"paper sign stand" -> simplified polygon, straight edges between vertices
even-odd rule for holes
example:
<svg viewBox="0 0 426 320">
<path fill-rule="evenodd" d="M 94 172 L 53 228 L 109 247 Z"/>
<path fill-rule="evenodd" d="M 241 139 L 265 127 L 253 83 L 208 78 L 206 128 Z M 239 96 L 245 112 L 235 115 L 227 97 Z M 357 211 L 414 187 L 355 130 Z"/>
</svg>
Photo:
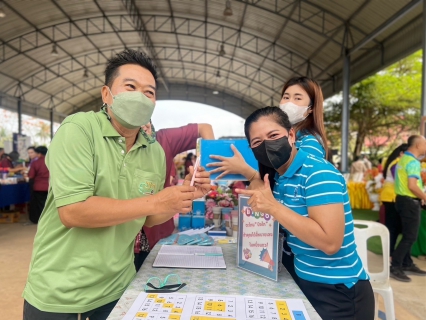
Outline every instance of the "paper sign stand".
<svg viewBox="0 0 426 320">
<path fill-rule="evenodd" d="M 280 262 L 278 260 L 279 254 L 278 250 L 279 236 L 279 223 L 273 219 L 271 215 L 258 212 L 254 212 L 248 204 L 249 197 L 239 195 L 239 228 L 238 233 L 237 266 L 242 269 L 267 278 L 276 281 L 278 280 L 278 266 Z"/>
</svg>

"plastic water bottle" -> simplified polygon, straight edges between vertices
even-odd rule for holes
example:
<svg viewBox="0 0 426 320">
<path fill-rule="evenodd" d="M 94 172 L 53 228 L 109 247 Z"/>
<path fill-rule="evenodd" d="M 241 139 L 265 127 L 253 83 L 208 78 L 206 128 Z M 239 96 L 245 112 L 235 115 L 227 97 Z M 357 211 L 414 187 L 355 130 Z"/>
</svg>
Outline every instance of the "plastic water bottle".
<svg viewBox="0 0 426 320">
<path fill-rule="evenodd" d="M 7 168 L 1 168 L 2 178 L 3 180 L 7 179 L 8 173 L 8 172 Z"/>
</svg>

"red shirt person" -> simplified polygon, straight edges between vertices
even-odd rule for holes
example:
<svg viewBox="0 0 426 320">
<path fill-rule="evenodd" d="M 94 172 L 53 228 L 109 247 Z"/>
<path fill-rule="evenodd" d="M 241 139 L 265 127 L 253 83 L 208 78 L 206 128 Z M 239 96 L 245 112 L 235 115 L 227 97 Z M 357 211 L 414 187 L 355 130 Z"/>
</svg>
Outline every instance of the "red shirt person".
<svg viewBox="0 0 426 320">
<path fill-rule="evenodd" d="M 29 217 L 30 221 L 34 223 L 38 223 L 38 221 L 44 208 L 48 192 L 49 186 L 49 172 L 47 167 L 45 163 L 45 156 L 47 152 L 47 147 L 38 147 L 34 149 L 38 155 L 38 159 L 33 162 L 28 173 L 28 177 L 32 186 L 32 193 L 30 203 Z"/>
<path fill-rule="evenodd" d="M 0 163 L 0 167 L 5 168 L 13 169 L 15 167 L 14 162 L 17 162 L 19 158 L 19 154 L 17 151 L 13 151 L 8 154 L 3 153 Z M 16 170 L 15 170 L 11 170 L 9 171 L 16 172 Z"/>
<path fill-rule="evenodd" d="M 200 137 L 206 139 L 214 139 L 213 130 L 211 124 L 188 124 L 188 125 L 176 128 L 172 128 L 162 129 L 156 132 L 156 139 L 163 149 L 165 154 L 166 162 L 166 177 L 164 187 L 165 188 L 170 186 L 171 181 L 170 177 L 175 166 L 173 160 L 176 155 L 188 150 L 195 149 L 197 140 Z M 172 218 L 165 223 L 151 227 L 143 227 L 144 234 L 138 234 L 135 246 L 135 265 L 137 272 L 150 251 L 159 240 L 172 234 L 174 230 L 174 223 Z M 152 135 L 151 123 L 146 126 L 142 126 L 144 130 L 148 135 Z M 140 252 L 138 241 L 142 236 L 142 251 Z M 149 249 L 147 248 L 149 244 Z"/>
</svg>

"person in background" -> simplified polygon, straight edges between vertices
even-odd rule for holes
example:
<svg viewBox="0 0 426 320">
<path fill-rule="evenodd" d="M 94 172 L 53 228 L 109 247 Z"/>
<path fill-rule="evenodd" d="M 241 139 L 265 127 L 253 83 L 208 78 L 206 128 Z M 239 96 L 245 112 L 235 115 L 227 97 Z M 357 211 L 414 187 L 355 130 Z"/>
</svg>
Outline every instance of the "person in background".
<svg viewBox="0 0 426 320">
<path fill-rule="evenodd" d="M 32 164 L 36 159 L 37 161 L 38 156 L 35 150 L 36 147 L 35 146 L 31 146 L 27 148 L 28 159 L 28 164 L 25 170 L 22 171 L 22 172 L 27 179 L 28 177 L 28 173 Z"/>
<path fill-rule="evenodd" d="M 11 158 L 9 154 L 3 153 L 2 156 L 0 163 L 0 167 L 5 168 L 13 168 L 13 163 Z"/>
<path fill-rule="evenodd" d="M 426 202 L 426 195 L 423 191 L 423 183 L 421 177 L 421 166 L 419 158 L 423 158 L 426 154 L 426 141 L 425 137 L 417 135 L 413 135 L 409 137 L 407 142 L 408 146 L 407 150 L 399 161 L 396 168 L 395 185 L 396 200 L 395 205 L 397 211 L 401 219 L 402 225 L 402 238 L 392 255 L 392 260 L 390 272 L 390 276 L 398 281 L 409 282 L 412 280 L 406 274 L 411 274 L 425 276 L 426 272 L 417 267 L 413 262 L 411 255 L 411 250 L 412 246 L 417 239 L 420 224 L 421 210 L 421 205 Z"/>
<path fill-rule="evenodd" d="M 379 158 L 378 161 L 377 168 L 379 173 L 383 173 L 383 163 L 382 165 L 383 161 L 383 158 Z"/>
<path fill-rule="evenodd" d="M 323 119 L 323 94 L 320 86 L 315 80 L 305 77 L 295 77 L 286 82 L 282 90 L 281 99 L 279 107 L 287 114 L 292 125 L 296 133 L 296 148 L 301 149 L 309 153 L 326 159 L 328 146 Z M 213 159 L 221 161 L 208 164 L 209 167 L 218 167 L 210 173 L 222 173 L 217 177 L 220 178 L 228 174 L 241 174 L 248 179 L 260 179 L 259 173 L 248 165 L 234 146 L 231 146 L 234 153 L 234 157 L 223 157 L 215 155 L 209 156 Z"/>
<path fill-rule="evenodd" d="M 165 153 L 166 165 L 166 172 L 164 189 L 172 185 L 172 174 L 176 176 L 175 165 L 173 159 L 178 154 L 187 150 L 195 149 L 197 140 L 200 137 L 204 139 L 214 139 L 214 135 L 212 125 L 203 123 L 197 124 L 189 124 L 183 127 L 162 129 L 156 132 L 151 122 L 142 127 L 143 131 L 151 141 L 158 141 Z M 134 264 L 137 272 L 139 270 L 150 251 L 160 239 L 164 238 L 172 234 L 175 228 L 173 218 L 161 224 L 151 227 L 144 226 L 138 234 L 136 238 L 134 250 L 135 254 Z M 194 158 L 192 154 L 190 159 Z M 192 161 L 190 166 L 193 166 Z"/>
<path fill-rule="evenodd" d="M 35 149 L 37 148 L 35 146 L 31 146 L 27 148 L 28 158 L 29 156 L 29 161 L 28 168 L 30 167 L 32 163 L 38 159 L 38 155 Z"/>
<path fill-rule="evenodd" d="M 368 170 L 366 166 L 364 161 L 358 156 L 356 156 L 353 163 L 351 165 L 350 171 L 351 179 L 352 181 L 357 182 L 362 182 L 364 177 L 365 172 Z"/>
<path fill-rule="evenodd" d="M 364 163 L 367 169 L 367 170 L 371 170 L 372 168 L 372 164 L 370 160 L 369 160 L 367 155 L 363 155 L 362 154 L 361 159 Z"/>
<path fill-rule="evenodd" d="M 301 149 L 297 150 L 295 144 L 297 137 L 285 112 L 277 108 L 266 107 L 255 111 L 246 120 L 244 128 L 247 139 L 257 161 L 263 184 L 252 185 L 250 190 L 236 190 L 237 193 L 250 196 L 248 203 L 255 212 L 261 212 L 269 214 L 285 228 L 289 236 L 288 242 L 295 256 L 294 260 L 295 270 L 299 278 L 298 284 L 322 319 L 334 319 L 373 320 L 375 307 L 374 296 L 369 278 L 357 253 L 354 235 L 354 224 L 345 180 L 333 165 L 324 159 L 310 154 Z"/>
<path fill-rule="evenodd" d="M 400 159 L 407 150 L 408 144 L 402 144 L 394 149 L 387 159 L 385 165 L 383 169 L 383 177 L 385 180 L 382 188 L 380 194 L 380 200 L 383 204 L 385 208 L 385 224 L 389 231 L 389 243 L 390 251 L 389 253 L 391 257 L 395 247 L 398 235 L 400 234 L 402 229 L 401 220 L 396 210 L 395 205 L 395 200 L 396 196 L 394 188 L 396 167 Z"/>
<path fill-rule="evenodd" d="M 30 184 L 32 190 L 30 202 L 29 215 L 29 219 L 32 223 L 37 224 L 45 205 L 47 197 L 49 186 L 49 172 L 46 166 L 45 161 L 45 156 L 48 150 L 45 146 L 40 146 L 34 149 L 35 153 L 34 158 L 37 157 L 37 160 L 33 161 L 28 173 Z"/>
<path fill-rule="evenodd" d="M 176 166 L 177 173 L 179 177 L 179 179 L 182 179 L 184 177 L 184 173 L 185 169 L 184 168 L 184 164 L 187 156 L 179 155 L 174 158 L 174 159 Z"/>
<path fill-rule="evenodd" d="M 3 154 L 3 158 L 0 162 L 0 167 L 5 168 L 9 168 L 8 171 L 10 173 L 18 173 L 25 170 L 26 169 L 22 164 L 18 162 L 20 156 L 18 152 L 16 151 L 12 151 L 8 154 Z"/>
<path fill-rule="evenodd" d="M 170 174 L 170 186 L 177 185 L 179 181 L 179 175 L 178 175 L 175 163 L 174 164 L 173 162 L 172 167 Z"/>
<path fill-rule="evenodd" d="M 2 162 L 0 165 L 2 167 L 7 167 L 11 169 L 15 168 L 16 165 L 20 155 L 19 154 L 17 151 L 12 151 L 8 154 L 4 153 L 2 158 Z"/>
<path fill-rule="evenodd" d="M 290 122 L 294 128 L 296 135 L 296 140 L 295 145 L 297 149 L 302 150 L 310 154 L 323 158 L 327 157 L 328 142 L 326 137 L 323 116 L 324 118 L 323 95 L 322 90 L 319 84 L 313 79 L 306 77 L 295 77 L 288 80 L 283 86 L 279 108 L 287 114 Z M 235 156 L 229 158 L 213 155 L 209 156 L 221 162 L 207 164 L 210 167 L 218 167 L 209 173 L 223 172 L 218 177 L 218 179 L 228 174 L 234 173 L 244 175 L 249 182 L 262 184 L 259 173 L 248 165 L 235 147 L 231 146 Z M 297 282 L 297 276 L 294 271 L 293 256 L 290 249 L 286 244 L 287 237 L 284 235 L 284 252 L 282 262 L 288 271 Z"/>
<path fill-rule="evenodd" d="M 189 171 L 189 167 L 194 165 L 195 163 L 195 155 L 191 152 L 189 153 L 188 153 L 184 163 L 185 171 L 184 175 L 187 175 Z"/>
</svg>

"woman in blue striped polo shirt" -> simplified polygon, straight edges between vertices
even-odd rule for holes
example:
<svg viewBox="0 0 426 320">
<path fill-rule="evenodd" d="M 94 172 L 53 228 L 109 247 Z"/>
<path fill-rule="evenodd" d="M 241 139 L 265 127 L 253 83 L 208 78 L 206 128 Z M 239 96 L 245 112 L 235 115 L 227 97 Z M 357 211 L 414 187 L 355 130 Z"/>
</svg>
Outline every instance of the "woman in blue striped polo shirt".
<svg viewBox="0 0 426 320">
<path fill-rule="evenodd" d="M 293 126 L 296 133 L 296 148 L 319 157 L 326 158 L 327 154 L 326 150 L 327 142 L 323 119 L 323 96 L 321 87 L 316 81 L 307 77 L 295 77 L 290 79 L 284 84 L 281 95 L 280 108 L 287 113 L 290 122 Z M 206 165 L 209 167 L 218 167 L 210 172 L 210 174 L 220 172 L 218 179 L 228 174 L 240 174 L 244 176 L 249 180 L 253 180 L 260 177 L 257 172 L 247 164 L 238 150 L 233 145 L 231 147 L 234 153 L 234 157 L 224 157 L 216 155 L 212 155 L 209 157 L 220 161 Z"/>
<path fill-rule="evenodd" d="M 334 166 L 322 158 L 317 157 L 295 147 L 296 135 L 287 115 L 279 108 L 266 107 L 255 111 L 245 121 L 245 134 L 259 164 L 259 173 L 264 182 L 251 190 L 236 190 L 237 192 L 251 196 L 249 203 L 254 211 L 267 213 L 273 216 L 288 232 L 288 243 L 295 256 L 294 262 L 295 270 L 299 278 L 299 285 L 306 296 L 323 319 L 344 319 L 369 320 L 374 318 L 374 297 L 368 276 L 356 251 L 353 219 L 345 180 Z"/>
<path fill-rule="evenodd" d="M 325 159 L 327 154 L 326 149 L 327 143 L 323 119 L 323 95 L 320 85 L 314 80 L 307 77 L 295 77 L 290 79 L 284 84 L 281 95 L 280 108 L 287 113 L 290 122 L 293 126 L 296 134 L 296 140 L 295 145 L 297 149 Z M 219 160 L 219 162 L 208 164 L 209 167 L 218 167 L 210 173 L 222 172 L 218 179 L 227 174 L 232 173 L 242 174 L 250 181 L 260 181 L 260 176 L 258 172 L 249 166 L 236 148 L 231 146 L 235 155 L 229 158 L 220 156 L 212 155 L 209 157 Z M 298 282 L 298 278 L 294 270 L 293 255 L 287 244 L 287 235 L 285 235 L 284 248 L 284 252 L 282 262 L 295 281 Z"/>
<path fill-rule="evenodd" d="M 285 84 L 282 90 L 281 99 L 279 107 L 288 115 L 289 120 L 293 127 L 296 133 L 296 141 L 295 145 L 298 150 L 301 149 L 311 154 L 325 159 L 327 155 L 326 149 L 327 143 L 323 119 L 323 94 L 320 86 L 315 80 L 305 77 L 295 77 L 288 80 Z"/>
</svg>

